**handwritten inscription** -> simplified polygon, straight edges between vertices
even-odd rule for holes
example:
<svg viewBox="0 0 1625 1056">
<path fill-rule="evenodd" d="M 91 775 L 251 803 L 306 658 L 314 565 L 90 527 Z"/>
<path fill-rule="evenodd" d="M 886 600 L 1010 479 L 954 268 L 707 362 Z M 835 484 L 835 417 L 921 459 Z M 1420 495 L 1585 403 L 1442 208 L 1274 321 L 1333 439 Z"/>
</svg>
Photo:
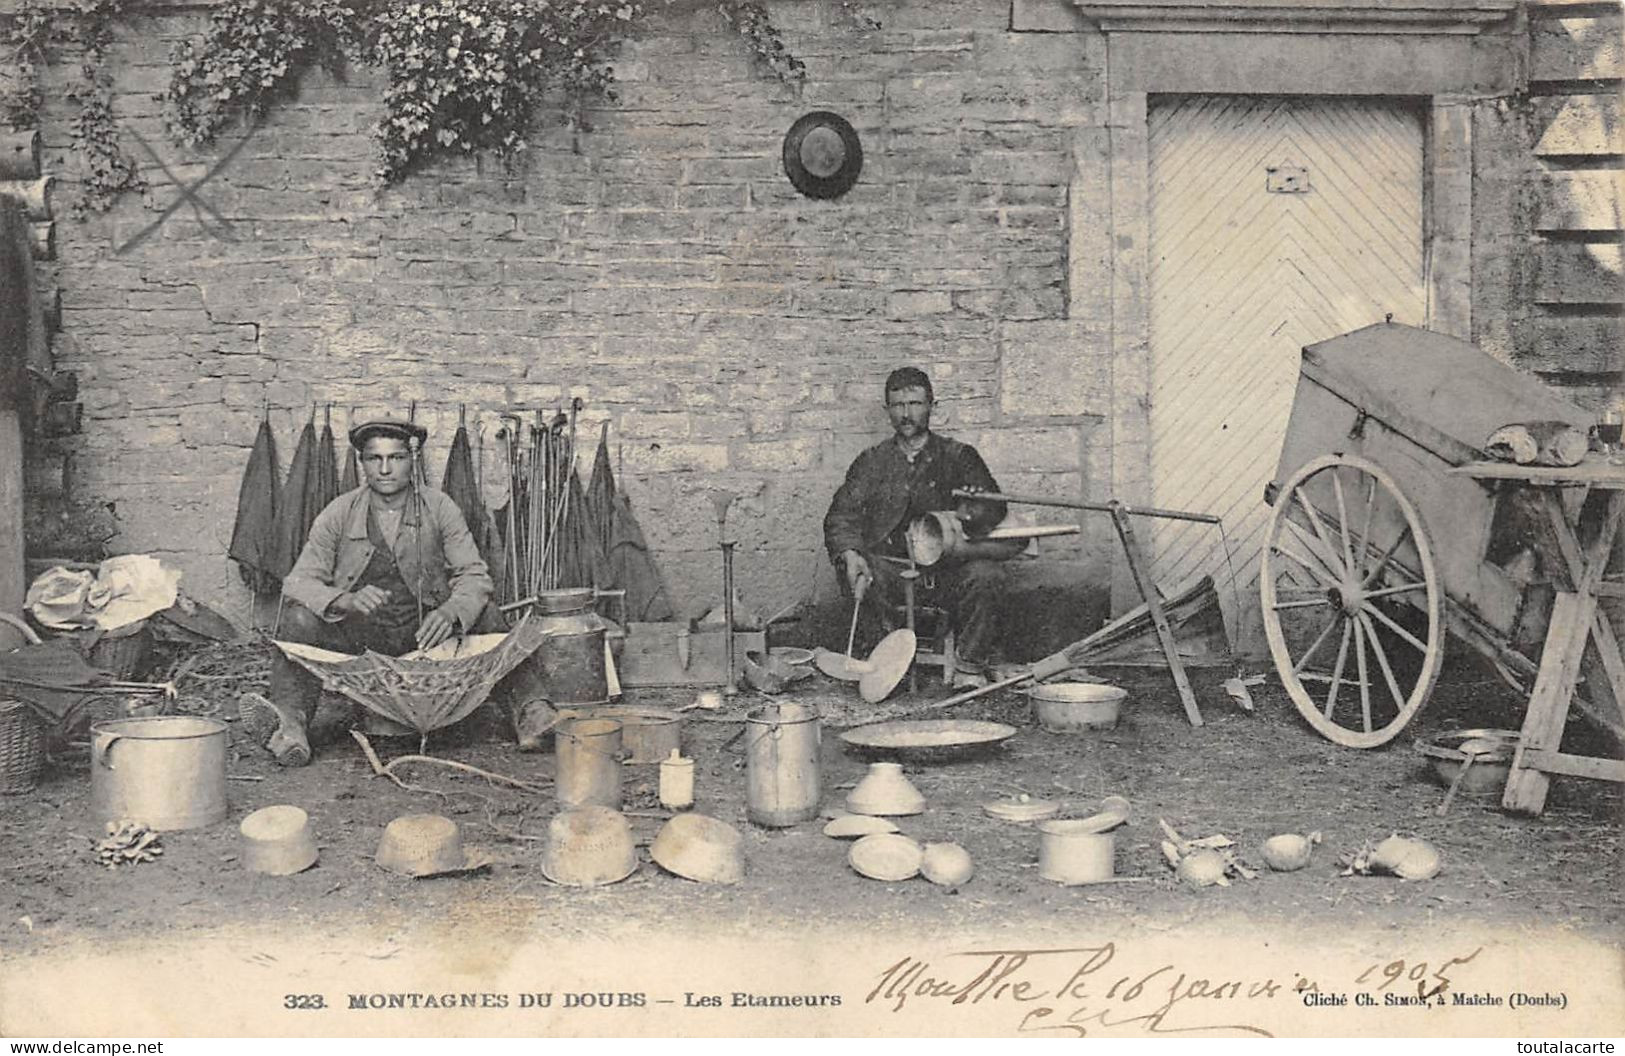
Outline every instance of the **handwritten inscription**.
<svg viewBox="0 0 1625 1056">
<path fill-rule="evenodd" d="M 899 1013 L 916 1001 L 943 1002 L 957 1006 L 1007 1006 L 1019 1014 L 1017 1031 L 1085 1037 L 1094 1032 L 1236 1036 L 1272 1036 L 1255 1022 L 1258 1003 L 1288 996 L 1308 1007 L 1348 1005 L 1348 996 L 1327 990 L 1318 979 L 1295 973 L 1285 975 L 1219 976 L 1163 962 L 1142 968 L 1129 963 L 1116 944 L 1107 942 L 1096 946 L 965 951 L 949 954 L 941 964 L 909 955 L 882 969 L 864 1001 Z M 1450 971 L 1473 960 L 1480 950 L 1464 956 L 1447 958 L 1436 963 L 1399 959 L 1370 965 L 1347 982 L 1361 1005 L 1378 1003 L 1364 988 L 1376 988 L 1386 1005 L 1439 1001 L 1450 988 Z"/>
</svg>

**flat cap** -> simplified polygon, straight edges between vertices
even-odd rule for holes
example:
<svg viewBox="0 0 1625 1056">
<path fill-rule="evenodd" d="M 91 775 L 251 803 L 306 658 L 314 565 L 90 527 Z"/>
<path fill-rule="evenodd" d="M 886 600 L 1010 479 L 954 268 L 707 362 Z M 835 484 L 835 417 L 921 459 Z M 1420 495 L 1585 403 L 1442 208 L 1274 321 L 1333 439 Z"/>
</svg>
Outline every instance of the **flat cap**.
<svg viewBox="0 0 1625 1056">
<path fill-rule="evenodd" d="M 382 437 L 407 441 L 415 440 L 420 447 L 425 442 L 428 434 L 425 428 L 415 423 L 389 419 L 382 419 L 362 423 L 352 428 L 349 433 L 350 444 L 357 450 L 361 450 L 371 438 Z"/>
</svg>

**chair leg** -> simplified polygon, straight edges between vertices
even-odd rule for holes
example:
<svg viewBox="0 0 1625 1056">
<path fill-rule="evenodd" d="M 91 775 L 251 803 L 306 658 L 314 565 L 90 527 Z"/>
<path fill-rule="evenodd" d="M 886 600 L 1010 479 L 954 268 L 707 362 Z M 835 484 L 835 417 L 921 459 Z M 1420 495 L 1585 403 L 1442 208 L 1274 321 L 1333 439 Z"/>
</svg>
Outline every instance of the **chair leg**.
<svg viewBox="0 0 1625 1056">
<path fill-rule="evenodd" d="M 942 648 L 942 658 L 943 682 L 951 684 L 957 669 L 957 662 L 954 633 L 951 629 L 943 633 Z"/>
</svg>

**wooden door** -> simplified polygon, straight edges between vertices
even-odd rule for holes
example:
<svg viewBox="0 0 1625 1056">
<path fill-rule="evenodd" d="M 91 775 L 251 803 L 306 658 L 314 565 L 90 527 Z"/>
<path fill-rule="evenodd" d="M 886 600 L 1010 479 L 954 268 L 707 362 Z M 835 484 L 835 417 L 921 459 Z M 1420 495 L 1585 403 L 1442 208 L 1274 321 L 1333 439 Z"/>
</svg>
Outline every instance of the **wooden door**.
<svg viewBox="0 0 1625 1056">
<path fill-rule="evenodd" d="M 1169 586 L 1201 573 L 1214 575 L 1230 625 L 1250 641 L 1257 623 L 1256 574 L 1268 513 L 1262 493 L 1276 466 L 1295 388 L 1301 346 L 1384 319 L 1419 325 L 1425 323 L 1423 118 L 1419 110 L 1399 100 L 1238 96 L 1179 96 L 1154 100 L 1148 112 L 1150 208 L 1151 477 L 1154 504 L 1222 516 L 1225 530 L 1161 521 L 1154 533 L 1155 577 Z M 1233 567 L 1238 591 L 1228 589 Z"/>
</svg>

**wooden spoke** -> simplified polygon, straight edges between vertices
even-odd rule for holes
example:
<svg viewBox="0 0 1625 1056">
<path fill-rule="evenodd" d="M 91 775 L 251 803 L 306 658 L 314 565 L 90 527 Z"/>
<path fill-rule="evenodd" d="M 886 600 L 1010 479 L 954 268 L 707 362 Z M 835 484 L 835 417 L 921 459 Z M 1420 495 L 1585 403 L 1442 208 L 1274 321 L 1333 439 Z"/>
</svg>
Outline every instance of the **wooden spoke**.
<svg viewBox="0 0 1625 1056">
<path fill-rule="evenodd" d="M 1332 720 L 1332 715 L 1340 688 L 1342 675 L 1344 670 L 1352 632 L 1352 621 L 1343 621 L 1344 628 L 1337 659 L 1333 671 L 1327 699 L 1324 709 L 1324 715 L 1328 721 Z"/>
<path fill-rule="evenodd" d="M 1310 598 L 1310 599 L 1277 602 L 1271 607 L 1275 610 L 1326 606 L 1332 604 L 1326 597 Z"/>
<path fill-rule="evenodd" d="M 1281 683 L 1306 722 L 1327 738 L 1347 747 L 1372 748 L 1394 739 L 1432 691 L 1442 659 L 1444 600 L 1425 527 L 1414 506 L 1384 469 L 1358 456 L 1326 455 L 1310 460 L 1280 483 L 1261 557 L 1260 587 L 1264 628 Z M 1390 633 L 1420 654 L 1420 665 L 1396 664 L 1392 645 L 1381 640 Z M 1403 625 L 1375 603 L 1381 598 L 1416 611 L 1417 621 Z M 1329 679 L 1323 660 L 1333 635 L 1339 637 Z M 1344 704 L 1351 682 L 1359 692 L 1358 712 Z M 1374 530 L 1390 540 L 1381 546 L 1370 537 Z M 1311 495 L 1321 497 L 1328 509 L 1320 511 Z M 1344 604 L 1358 609 L 1344 613 Z"/>
<path fill-rule="evenodd" d="M 1321 581 L 1323 587 L 1337 587 L 1339 583 L 1333 574 L 1318 562 L 1302 555 L 1302 553 L 1277 542 L 1272 546 L 1276 551 L 1289 558 L 1313 576 Z"/>
<path fill-rule="evenodd" d="M 1365 572 L 1369 551 L 1369 538 L 1377 503 L 1377 479 L 1369 476 L 1364 520 L 1359 537 L 1360 541 L 1359 562 L 1356 575 L 1363 578 Z"/>
<path fill-rule="evenodd" d="M 1342 547 L 1345 568 L 1352 573 L 1356 567 L 1350 537 L 1347 506 L 1340 475 L 1335 468 L 1330 472 L 1338 513 L 1338 525 Z"/>
<path fill-rule="evenodd" d="M 1315 560 L 1311 562 L 1294 557 L 1330 585 L 1338 585 L 1341 581 L 1341 570 L 1335 557 L 1335 551 L 1328 553 L 1322 551 L 1322 543 L 1304 530 L 1301 526 L 1291 521 L 1286 521 L 1284 527 L 1292 536 L 1294 541 L 1302 545 Z M 1283 546 L 1282 552 L 1292 556 Z"/>
<path fill-rule="evenodd" d="M 1383 597 L 1420 590 L 1426 590 L 1428 585 L 1423 582 L 1416 582 L 1395 585 L 1368 592 L 1363 596 L 1367 599 Z"/>
<path fill-rule="evenodd" d="M 1394 700 L 1397 709 L 1403 710 L 1407 698 L 1401 691 L 1386 654 L 1380 643 L 1375 629 L 1366 613 L 1362 611 L 1357 615 L 1364 628 L 1365 635 L 1371 646 Z"/>
<path fill-rule="evenodd" d="M 1360 622 L 1354 621 L 1354 638 L 1357 669 L 1360 680 L 1359 686 L 1361 697 L 1363 725 L 1364 732 L 1368 733 L 1372 732 L 1372 715 L 1369 684 L 1368 668 L 1364 645 L 1363 626 Z"/>
<path fill-rule="evenodd" d="M 1323 644 L 1339 621 L 1334 618 L 1326 625 L 1294 667 L 1294 674 L 1300 673 Z"/>
<path fill-rule="evenodd" d="M 1366 576 L 1362 581 L 1362 587 L 1368 587 L 1379 578 L 1400 547 L 1412 536 L 1412 526 L 1408 523 L 1400 534 L 1387 549 L 1377 564 Z"/>
<path fill-rule="evenodd" d="M 1397 636 L 1420 651 L 1425 653 L 1428 648 L 1426 644 L 1420 641 L 1394 621 L 1379 609 L 1372 605 L 1363 605 L 1361 609 L 1362 615 L 1368 613 L 1377 618 Z"/>
<path fill-rule="evenodd" d="M 1324 546 L 1329 550 L 1335 552 L 1335 546 L 1327 532 L 1322 518 L 1309 499 L 1303 488 L 1294 489 L 1293 495 L 1302 506 L 1310 519 L 1312 527 Z M 1332 477 L 1335 481 L 1335 472 Z"/>
</svg>

